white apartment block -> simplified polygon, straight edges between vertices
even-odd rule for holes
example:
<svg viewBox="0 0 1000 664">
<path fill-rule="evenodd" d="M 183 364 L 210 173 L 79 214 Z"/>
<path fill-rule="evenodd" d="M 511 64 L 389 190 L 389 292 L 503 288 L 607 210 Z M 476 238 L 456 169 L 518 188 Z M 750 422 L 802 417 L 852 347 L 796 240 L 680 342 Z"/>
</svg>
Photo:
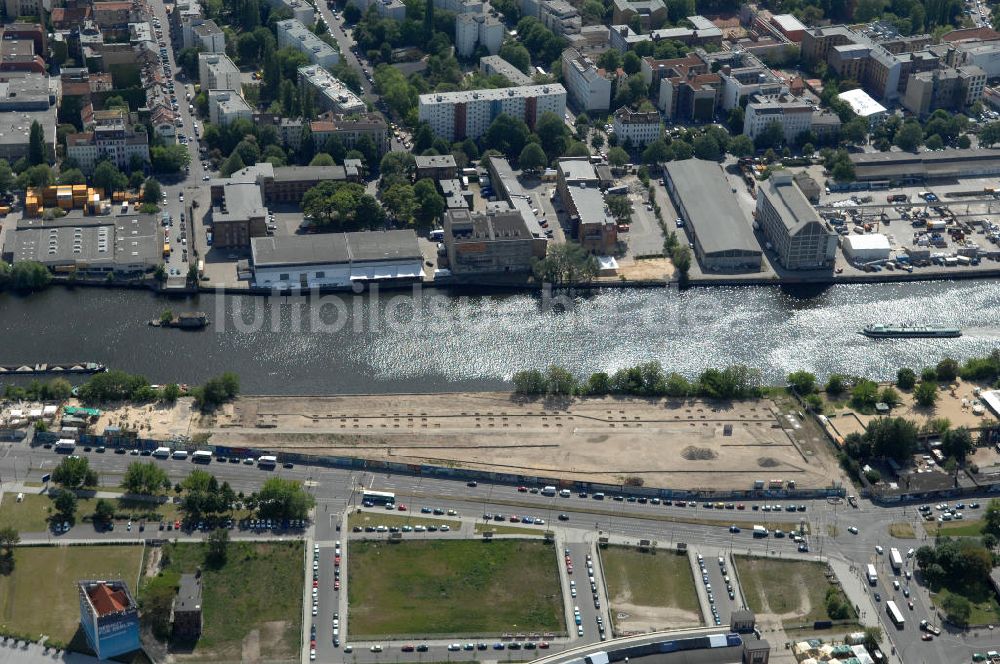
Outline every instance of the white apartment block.
<svg viewBox="0 0 1000 664">
<path fill-rule="evenodd" d="M 576 49 L 570 48 L 565 50 L 562 55 L 562 65 L 563 79 L 574 105 L 580 110 L 586 111 L 610 108 L 612 81 L 604 75 L 590 59 L 584 56 Z"/>
<path fill-rule="evenodd" d="M 660 138 L 662 134 L 661 118 L 657 112 L 633 112 L 626 106 L 614 112 L 612 126 L 620 146 L 628 141 L 634 146 L 644 146 Z"/>
<path fill-rule="evenodd" d="M 239 69 L 227 55 L 215 53 L 199 53 L 199 80 L 202 89 L 207 90 L 211 89 L 226 90 L 242 90 L 242 86 Z"/>
<path fill-rule="evenodd" d="M 458 14 L 462 14 L 467 13 L 477 15 L 483 14 L 485 9 L 482 0 L 431 0 L 435 8 L 438 8 Z"/>
<path fill-rule="evenodd" d="M 330 45 L 322 40 L 301 22 L 295 19 L 288 19 L 276 22 L 277 41 L 279 48 L 291 47 L 307 56 L 310 62 L 325 67 L 332 67 L 339 63 L 340 57 L 337 51 Z"/>
<path fill-rule="evenodd" d="M 225 37 L 223 32 L 213 20 L 206 20 L 191 27 L 193 38 L 196 42 L 195 46 L 208 53 L 225 53 Z"/>
<path fill-rule="evenodd" d="M 582 19 L 577 9 L 571 4 L 565 0 L 521 0 L 522 15 L 536 18 L 557 35 L 562 36 L 580 33 L 582 28 Z"/>
<path fill-rule="evenodd" d="M 787 101 L 768 100 L 764 101 L 752 101 L 746 106 L 743 133 L 753 139 L 759 135 L 773 122 L 778 122 L 783 129 L 785 141 L 791 144 L 800 133 L 811 130 L 813 115 L 813 109 L 810 103 L 798 101 Z"/>
<path fill-rule="evenodd" d="M 498 53 L 504 36 L 504 28 L 502 22 L 497 18 L 491 15 L 462 13 L 456 15 L 456 36 L 455 43 L 458 56 L 466 58 L 471 57 L 479 44 L 490 54 L 494 55 Z"/>
<path fill-rule="evenodd" d="M 498 55 L 488 55 L 480 58 L 479 68 L 481 72 L 488 76 L 498 74 L 503 76 L 514 86 L 521 86 L 532 85 L 533 81 L 531 77 L 521 71 L 505 59 Z"/>
<path fill-rule="evenodd" d="M 365 112 L 367 107 L 363 100 L 329 72 L 318 65 L 311 65 L 298 68 L 298 77 L 300 81 L 309 85 L 315 90 L 317 101 L 324 110 L 331 110 L 337 113 L 347 114 Z"/>
<path fill-rule="evenodd" d="M 315 10 L 314 6 L 305 0 L 268 0 L 270 6 L 276 9 L 281 8 L 287 8 L 291 13 L 293 18 L 301 22 L 306 25 L 312 25 L 315 21 Z"/>
<path fill-rule="evenodd" d="M 539 117 L 546 112 L 552 112 L 561 118 L 565 116 L 566 90 L 560 83 L 484 90 L 435 93 L 420 95 L 418 107 L 419 120 L 427 122 L 436 135 L 450 141 L 462 140 L 481 136 L 498 116 L 504 113 L 524 121 L 530 128 L 534 128 Z"/>
<path fill-rule="evenodd" d="M 214 124 L 225 126 L 240 118 L 252 121 L 253 110 L 239 94 L 232 90 L 208 90 L 209 119 Z"/>
</svg>

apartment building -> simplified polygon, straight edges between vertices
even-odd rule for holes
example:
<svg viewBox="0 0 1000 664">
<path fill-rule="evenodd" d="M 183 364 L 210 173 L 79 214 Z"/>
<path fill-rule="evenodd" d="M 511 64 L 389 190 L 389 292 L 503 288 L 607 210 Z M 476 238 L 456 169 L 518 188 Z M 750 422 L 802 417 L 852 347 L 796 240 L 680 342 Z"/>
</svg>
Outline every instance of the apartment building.
<svg viewBox="0 0 1000 664">
<path fill-rule="evenodd" d="M 722 88 L 721 95 L 721 105 L 724 110 L 728 111 L 738 106 L 742 106 L 746 100 L 756 96 L 773 96 L 787 93 L 788 89 L 782 80 L 777 77 L 770 69 L 762 64 L 734 68 L 729 65 L 724 65 L 720 68 L 719 73 Z"/>
<path fill-rule="evenodd" d="M 5 6 L 6 16 L 12 19 L 19 16 L 37 16 L 41 17 L 47 8 L 42 0 L 5 0 Z"/>
<path fill-rule="evenodd" d="M 558 36 L 567 36 L 580 33 L 582 26 L 582 19 L 577 8 L 565 0 L 521 0 L 522 15 L 535 17 Z"/>
<path fill-rule="evenodd" d="M 645 33 L 637 32 L 627 25 L 614 24 L 610 27 L 610 46 L 624 53 L 634 48 L 637 44 L 649 41 L 672 40 L 692 46 L 697 46 L 711 44 L 721 47 L 723 34 L 721 30 L 704 17 L 700 16 L 689 16 L 686 20 L 696 27 L 681 27 L 663 28 Z"/>
<path fill-rule="evenodd" d="M 456 15 L 455 22 L 456 32 L 455 45 L 458 55 L 465 58 L 471 57 L 478 46 L 482 46 L 490 55 L 496 55 L 499 51 L 503 40 L 504 32 L 503 24 L 497 17 L 487 14 L 460 13 Z"/>
<path fill-rule="evenodd" d="M 606 110 L 610 108 L 612 85 L 612 78 L 605 70 L 598 68 L 590 58 L 583 56 L 577 49 L 569 48 L 563 51 L 561 60 L 563 77 L 570 99 L 575 107 L 581 111 Z"/>
<path fill-rule="evenodd" d="M 315 15 L 315 9 L 313 5 L 305 0 L 268 0 L 268 4 L 275 9 L 286 9 L 291 13 L 291 17 L 306 25 L 311 25 L 316 22 Z"/>
<path fill-rule="evenodd" d="M 106 159 L 122 169 L 130 169 L 133 157 L 137 157 L 148 163 L 150 158 L 148 138 L 145 132 L 135 132 L 129 124 L 127 115 L 121 110 L 95 112 L 93 130 L 86 132 L 67 135 L 66 155 L 76 160 L 81 170 L 87 174 L 92 173 L 97 162 Z"/>
<path fill-rule="evenodd" d="M 812 131 L 820 136 L 827 136 L 839 130 L 840 122 L 839 118 L 833 114 L 814 110 L 811 103 L 783 96 L 773 98 L 757 98 L 747 104 L 745 111 L 743 133 L 755 140 L 771 123 L 776 122 L 782 127 L 785 143 L 793 143 L 802 132 Z"/>
<path fill-rule="evenodd" d="M 660 28 L 666 22 L 668 17 L 666 5 L 662 0 L 614 0 L 612 25 L 631 25 L 634 18 L 638 17 L 642 31 Z"/>
<path fill-rule="evenodd" d="M 213 20 L 209 19 L 192 26 L 191 31 L 196 44 L 196 48 L 208 53 L 225 53 L 225 37 L 223 32 Z"/>
<path fill-rule="evenodd" d="M 902 100 L 902 105 L 908 110 L 918 116 L 926 116 L 938 109 L 959 111 L 982 99 L 987 77 L 986 73 L 982 68 L 975 65 L 964 65 L 957 68 L 946 68 L 910 75 L 905 95 Z"/>
<path fill-rule="evenodd" d="M 789 171 L 777 171 L 758 187 L 758 192 L 755 218 L 782 266 L 790 270 L 832 269 L 834 264 L 838 237 L 821 219 L 798 186 Z"/>
<path fill-rule="evenodd" d="M 486 9 L 482 0 L 431 0 L 435 8 L 442 9 L 457 14 L 469 13 L 478 15 L 485 13 Z"/>
<path fill-rule="evenodd" d="M 339 63 L 340 57 L 337 50 L 321 39 L 301 22 L 296 19 L 286 19 L 276 23 L 277 40 L 279 48 L 290 47 L 304 54 L 311 63 L 325 67 L 332 67 Z"/>
<path fill-rule="evenodd" d="M 418 103 L 418 115 L 420 120 L 428 123 L 435 134 L 450 141 L 462 140 L 481 136 L 498 116 L 504 113 L 523 120 L 532 129 L 542 113 L 551 112 L 561 117 L 565 115 L 566 101 L 566 90 L 560 83 L 484 90 L 434 93 L 420 95 Z"/>
<path fill-rule="evenodd" d="M 711 73 L 708 63 L 701 57 L 700 53 L 696 52 L 681 58 L 659 60 L 649 57 L 643 59 L 640 72 L 649 87 L 650 95 L 655 101 L 657 106 L 668 120 L 679 121 L 691 120 L 700 121 L 710 121 L 715 115 L 718 109 L 722 90 L 721 79 L 718 73 Z"/>
<path fill-rule="evenodd" d="M 232 90 L 209 90 L 207 95 L 210 121 L 214 124 L 225 126 L 240 118 L 252 121 L 253 110 L 240 94 Z"/>
<path fill-rule="evenodd" d="M 533 84 L 532 78 L 498 55 L 485 56 L 480 58 L 479 66 L 481 72 L 488 76 L 500 75 L 507 79 L 512 86 L 524 86 Z"/>
<path fill-rule="evenodd" d="M 662 125 L 659 114 L 655 112 L 634 112 L 626 106 L 617 110 L 613 115 L 612 127 L 619 144 L 629 143 L 637 147 L 646 145 L 660 138 L 662 134 Z"/>
<path fill-rule="evenodd" d="M 300 82 L 310 86 L 316 93 L 316 97 L 319 104 L 323 109 L 343 114 L 366 112 L 367 106 L 357 95 L 338 79 L 325 69 L 316 65 L 311 65 L 298 68 L 298 77 Z"/>
<path fill-rule="evenodd" d="M 198 53 L 199 79 L 201 87 L 206 90 L 212 89 L 242 91 L 242 85 L 239 69 L 225 53 Z"/>
<path fill-rule="evenodd" d="M 390 150 L 388 127 L 381 115 L 364 113 L 360 115 L 354 114 L 349 116 L 333 114 L 329 114 L 318 120 L 311 123 L 311 132 L 317 147 L 321 148 L 329 138 L 336 137 L 347 150 L 354 149 L 362 138 L 367 136 L 375 146 L 379 157 Z"/>
</svg>

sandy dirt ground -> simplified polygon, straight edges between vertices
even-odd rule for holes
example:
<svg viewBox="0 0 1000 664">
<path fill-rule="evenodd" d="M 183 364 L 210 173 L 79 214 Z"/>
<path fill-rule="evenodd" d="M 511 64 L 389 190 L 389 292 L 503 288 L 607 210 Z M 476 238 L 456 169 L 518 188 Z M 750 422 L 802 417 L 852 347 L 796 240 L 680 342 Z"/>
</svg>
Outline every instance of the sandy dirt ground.
<svg viewBox="0 0 1000 664">
<path fill-rule="evenodd" d="M 618 274 L 630 280 L 669 280 L 673 278 L 675 270 L 670 260 L 665 258 L 636 260 L 629 258 L 624 258 L 619 261 Z M 618 276 L 612 279 L 617 280 Z"/>
<path fill-rule="evenodd" d="M 505 393 L 452 393 L 440 394 L 297 397 L 245 396 L 207 416 L 196 412 L 190 399 L 181 399 L 172 407 L 153 405 L 124 407 L 104 412 L 95 430 L 111 425 L 140 431 L 141 436 L 169 440 L 187 439 L 219 445 L 452 466 L 511 473 L 549 475 L 569 479 L 617 484 L 639 477 L 647 485 L 687 489 L 708 488 L 748 488 L 754 479 L 795 480 L 798 488 L 825 487 L 840 473 L 826 445 L 806 438 L 793 415 L 781 412 L 772 400 L 717 403 L 699 400 L 593 398 L 524 400 Z"/>
<path fill-rule="evenodd" d="M 626 597 L 620 595 L 611 600 L 611 606 L 615 616 L 616 633 L 627 634 L 697 627 L 703 624 L 698 614 L 672 607 L 658 607 L 634 605 L 628 602 Z"/>
</svg>

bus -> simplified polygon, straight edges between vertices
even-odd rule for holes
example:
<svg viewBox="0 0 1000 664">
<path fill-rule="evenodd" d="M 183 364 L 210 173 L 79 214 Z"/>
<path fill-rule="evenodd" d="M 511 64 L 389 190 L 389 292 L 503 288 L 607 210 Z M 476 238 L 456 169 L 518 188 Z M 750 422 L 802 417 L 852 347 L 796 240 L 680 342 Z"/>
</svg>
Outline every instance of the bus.
<svg viewBox="0 0 1000 664">
<path fill-rule="evenodd" d="M 886 611 L 890 619 L 896 627 L 898 629 L 903 629 L 904 625 L 904 618 L 894 601 L 886 601 Z"/>
<path fill-rule="evenodd" d="M 363 491 L 363 503 L 367 506 L 393 504 L 395 503 L 395 497 L 394 493 L 390 492 L 375 491 L 367 489 Z"/>
<path fill-rule="evenodd" d="M 202 450 L 198 450 L 192 453 L 192 463 L 202 463 L 207 464 L 211 462 L 212 458 L 212 454 L 210 451 Z"/>
<path fill-rule="evenodd" d="M 259 468 L 272 469 L 276 467 L 277 461 L 276 456 L 265 455 L 258 458 L 257 464 Z"/>
</svg>

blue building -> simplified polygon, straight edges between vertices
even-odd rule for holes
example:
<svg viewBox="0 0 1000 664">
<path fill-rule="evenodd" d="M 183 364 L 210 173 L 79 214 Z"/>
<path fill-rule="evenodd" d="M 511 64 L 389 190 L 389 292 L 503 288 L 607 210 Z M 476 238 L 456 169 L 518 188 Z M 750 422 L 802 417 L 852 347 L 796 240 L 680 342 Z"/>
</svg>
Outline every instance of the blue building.
<svg viewBox="0 0 1000 664">
<path fill-rule="evenodd" d="M 100 581 L 96 580 L 85 580 L 78 583 L 82 627 L 89 644 L 99 659 L 107 659 L 140 649 L 140 631 L 138 607 L 125 582 L 121 580 Z"/>
</svg>

